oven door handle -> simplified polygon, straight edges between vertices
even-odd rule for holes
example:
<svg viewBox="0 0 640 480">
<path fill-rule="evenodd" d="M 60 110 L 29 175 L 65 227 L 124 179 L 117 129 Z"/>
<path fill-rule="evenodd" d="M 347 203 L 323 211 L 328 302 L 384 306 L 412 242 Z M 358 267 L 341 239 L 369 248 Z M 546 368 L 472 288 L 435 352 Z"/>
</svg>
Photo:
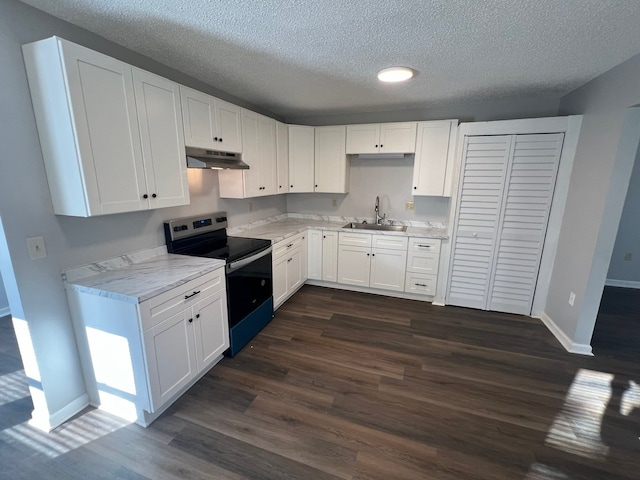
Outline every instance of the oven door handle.
<svg viewBox="0 0 640 480">
<path fill-rule="evenodd" d="M 271 253 L 272 251 L 272 246 L 269 246 L 268 248 L 256 254 L 230 263 L 226 265 L 226 272 L 228 273 L 243 267 Z"/>
</svg>

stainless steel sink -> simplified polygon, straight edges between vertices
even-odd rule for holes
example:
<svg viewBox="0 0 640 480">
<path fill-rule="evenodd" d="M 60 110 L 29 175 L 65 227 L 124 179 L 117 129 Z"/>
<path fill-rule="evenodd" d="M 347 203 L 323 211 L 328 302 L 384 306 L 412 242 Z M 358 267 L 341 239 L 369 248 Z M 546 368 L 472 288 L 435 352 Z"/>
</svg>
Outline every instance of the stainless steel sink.
<svg viewBox="0 0 640 480">
<path fill-rule="evenodd" d="M 356 223 L 352 222 L 345 225 L 341 228 L 356 229 L 370 230 L 389 231 L 397 231 L 402 232 L 406 231 L 407 226 L 397 225 L 382 225 L 372 224 Z"/>
</svg>

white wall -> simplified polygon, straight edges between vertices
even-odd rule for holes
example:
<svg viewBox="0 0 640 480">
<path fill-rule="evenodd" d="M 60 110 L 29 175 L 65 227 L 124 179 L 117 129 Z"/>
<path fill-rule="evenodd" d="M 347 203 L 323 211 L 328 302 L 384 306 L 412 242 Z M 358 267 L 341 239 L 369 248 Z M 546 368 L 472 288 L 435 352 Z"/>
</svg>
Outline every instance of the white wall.
<svg viewBox="0 0 640 480">
<path fill-rule="evenodd" d="M 545 312 L 568 340 L 578 347 L 589 345 L 612 252 L 640 135 L 640 116 L 636 110 L 627 108 L 640 103 L 640 56 L 635 56 L 561 99 L 561 114 L 584 114 L 567 201 Z M 573 308 L 568 304 L 569 292 L 575 292 L 576 298 Z"/>
<path fill-rule="evenodd" d="M 235 200 L 222 201 L 218 197 L 217 174 L 211 171 L 189 171 L 192 200 L 191 206 L 85 219 L 54 216 L 52 208 L 27 82 L 21 49 L 22 44 L 57 35 L 188 85 L 231 100 L 235 100 L 177 72 L 107 41 L 98 36 L 55 18 L 14 0 L 0 0 L 0 64 L 2 68 L 2 87 L 0 91 L 0 143 L 2 150 L 0 161 L 0 217 L 4 230 L 0 260 L 12 313 L 16 319 L 16 326 L 23 338 L 20 346 L 35 405 L 34 418 L 43 428 L 64 420 L 70 408 L 82 401 L 85 390 L 67 303 L 60 274 L 63 270 L 82 264 L 164 244 L 161 225 L 164 219 L 222 209 L 228 210 L 231 226 L 285 212 L 285 199 L 273 196 L 255 203 L 254 212 L 248 213 L 247 202 Z M 35 236 L 44 236 L 49 257 L 33 261 L 28 256 L 24 239 Z"/>
<path fill-rule="evenodd" d="M 615 284 L 640 288 L 640 168 L 640 151 L 636 158 L 617 234 L 612 257 L 607 276 L 607 280 L 615 281 Z M 626 253 L 632 253 L 632 260 L 627 262 L 624 258 Z"/>
<path fill-rule="evenodd" d="M 391 159 L 387 158 L 367 159 L 352 158 L 350 170 L 350 187 L 349 194 L 287 194 L 287 211 L 298 213 L 309 213 L 336 216 L 353 216 L 371 218 L 375 216 L 374 209 L 376 195 L 380 197 L 380 211 L 390 219 L 403 220 L 429 221 L 446 223 L 448 218 L 449 198 L 411 196 L 414 158 L 410 156 L 399 159 Z M 415 201 L 415 211 L 405 211 L 405 201 Z M 337 199 L 337 207 L 332 207 L 332 199 Z"/>
</svg>

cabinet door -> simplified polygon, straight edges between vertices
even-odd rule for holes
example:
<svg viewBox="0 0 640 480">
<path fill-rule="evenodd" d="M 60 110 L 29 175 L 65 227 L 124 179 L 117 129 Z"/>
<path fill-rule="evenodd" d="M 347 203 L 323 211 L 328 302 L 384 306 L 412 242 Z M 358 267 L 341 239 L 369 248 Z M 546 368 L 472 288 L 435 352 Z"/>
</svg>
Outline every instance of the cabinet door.
<svg viewBox="0 0 640 480">
<path fill-rule="evenodd" d="M 289 256 L 283 255 L 273 261 L 273 294 L 274 308 L 278 308 L 283 303 L 287 296 L 288 292 L 287 287 L 288 287 L 287 270 Z"/>
<path fill-rule="evenodd" d="M 235 152 L 239 153 L 243 152 L 241 121 L 241 108 L 237 106 L 216 98 L 214 100 L 214 117 L 215 121 L 213 129 L 215 148 L 228 152 Z"/>
<path fill-rule="evenodd" d="M 290 192 L 295 193 L 306 193 L 314 191 L 314 127 L 291 125 L 289 127 L 289 182 Z"/>
<path fill-rule="evenodd" d="M 146 194 L 148 195 L 150 208 L 158 208 L 189 204 L 189 194 L 185 153 L 184 136 L 181 111 L 179 86 L 173 82 L 134 67 L 133 74 L 143 156 L 147 182 Z"/>
<path fill-rule="evenodd" d="M 192 316 L 195 333 L 195 353 L 197 369 L 198 373 L 201 372 L 213 363 L 229 346 L 229 335 L 227 309 L 226 291 L 223 289 L 201 300 L 193 306 Z"/>
<path fill-rule="evenodd" d="M 380 124 L 365 124 L 361 125 L 348 125 L 346 132 L 346 154 L 366 154 L 377 153 L 379 152 L 380 134 Z"/>
<path fill-rule="evenodd" d="M 209 149 L 214 149 L 219 147 L 218 142 L 214 141 L 215 118 L 214 117 L 214 98 L 201 92 L 182 86 L 180 86 L 185 142 L 187 146 Z"/>
<path fill-rule="evenodd" d="M 440 122 L 419 122 L 418 127 L 413 178 L 413 195 L 450 196 L 450 189 L 445 189 L 448 166 L 450 138 L 452 129 L 452 122 L 448 121 Z"/>
<path fill-rule="evenodd" d="M 389 123 L 381 124 L 380 129 L 380 153 L 415 153 L 416 139 L 417 122 L 407 122 L 405 123 Z"/>
<path fill-rule="evenodd" d="M 369 286 L 370 268 L 371 249 L 366 247 L 360 247 L 345 245 L 338 245 L 338 283 L 367 287 Z"/>
<path fill-rule="evenodd" d="M 258 115 L 258 139 L 260 166 L 261 188 L 261 195 L 273 195 L 278 193 L 277 186 L 277 163 L 276 132 L 276 121 L 263 115 Z"/>
<path fill-rule="evenodd" d="M 244 175 L 244 197 L 256 197 L 262 194 L 262 175 L 260 162 L 259 135 L 259 125 L 258 114 L 242 108 L 243 153 L 242 160 L 249 165 L 250 169 L 242 171 L 230 171 L 229 174 L 234 175 L 241 173 Z"/>
<path fill-rule="evenodd" d="M 407 252 L 399 250 L 375 249 L 371 250 L 371 268 L 369 286 L 375 288 L 396 291 L 404 291 L 406 262 Z"/>
<path fill-rule="evenodd" d="M 281 122 L 276 122 L 276 129 L 277 175 L 277 193 L 288 193 L 290 188 L 289 185 L 289 139 L 288 126 Z"/>
<path fill-rule="evenodd" d="M 337 282 L 338 258 L 338 232 L 323 231 L 322 258 L 322 280 Z"/>
<path fill-rule="evenodd" d="M 303 283 L 307 280 L 308 276 L 308 238 L 307 240 L 308 235 L 306 231 L 302 233 L 300 246 L 301 252 L 302 276 L 302 281 Z"/>
<path fill-rule="evenodd" d="M 323 260 L 323 232 L 319 230 L 308 230 L 308 266 L 307 275 L 308 279 L 317 280 L 322 280 Z"/>
<path fill-rule="evenodd" d="M 197 364 L 194 347 L 194 334 L 192 310 L 189 308 L 174 315 L 148 330 L 144 334 L 144 339 L 151 397 L 152 412 L 164 404 L 190 382 L 197 373 Z"/>
<path fill-rule="evenodd" d="M 328 193 L 348 193 L 348 178 L 347 161 L 345 148 L 346 128 L 343 126 L 333 126 L 329 127 L 315 127 L 315 192 Z"/>
<path fill-rule="evenodd" d="M 292 251 L 287 260 L 287 290 L 289 295 L 298 289 L 302 285 L 303 281 L 302 253 L 300 247 Z"/>
<path fill-rule="evenodd" d="M 146 186 L 131 67 L 112 58 L 63 40 L 59 40 L 67 76 L 69 100 L 73 113 L 90 215 L 135 211 L 148 208 L 148 201 L 142 198 L 146 191 Z"/>
</svg>

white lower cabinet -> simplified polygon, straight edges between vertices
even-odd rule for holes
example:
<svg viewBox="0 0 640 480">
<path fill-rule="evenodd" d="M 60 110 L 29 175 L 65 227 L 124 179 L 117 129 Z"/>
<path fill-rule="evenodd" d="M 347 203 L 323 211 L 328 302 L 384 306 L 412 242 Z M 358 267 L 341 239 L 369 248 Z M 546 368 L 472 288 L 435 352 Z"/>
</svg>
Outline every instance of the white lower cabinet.
<svg viewBox="0 0 640 480">
<path fill-rule="evenodd" d="M 113 414 L 146 426 L 158 416 L 190 386 L 222 358 L 222 354 L 229 346 L 229 337 L 224 269 L 220 269 L 138 304 L 71 290 L 66 291 L 78 337 L 82 363 L 86 368 L 85 379 L 92 404 Z"/>
<path fill-rule="evenodd" d="M 363 234 L 347 232 L 340 232 L 339 237 L 338 262 L 338 283 L 366 287 L 403 292 L 405 283 L 405 270 L 407 255 L 407 237 Z"/>
<path fill-rule="evenodd" d="M 440 256 L 441 240 L 437 239 L 428 239 L 411 237 L 409 240 L 405 284 L 405 292 L 415 294 L 430 296 L 435 296 L 436 291 L 438 271 Z"/>
<path fill-rule="evenodd" d="M 303 232 L 292 237 L 279 242 L 274 245 L 273 252 L 273 289 L 274 309 L 276 309 L 303 285 L 306 279 L 307 263 L 307 233 Z"/>
</svg>

